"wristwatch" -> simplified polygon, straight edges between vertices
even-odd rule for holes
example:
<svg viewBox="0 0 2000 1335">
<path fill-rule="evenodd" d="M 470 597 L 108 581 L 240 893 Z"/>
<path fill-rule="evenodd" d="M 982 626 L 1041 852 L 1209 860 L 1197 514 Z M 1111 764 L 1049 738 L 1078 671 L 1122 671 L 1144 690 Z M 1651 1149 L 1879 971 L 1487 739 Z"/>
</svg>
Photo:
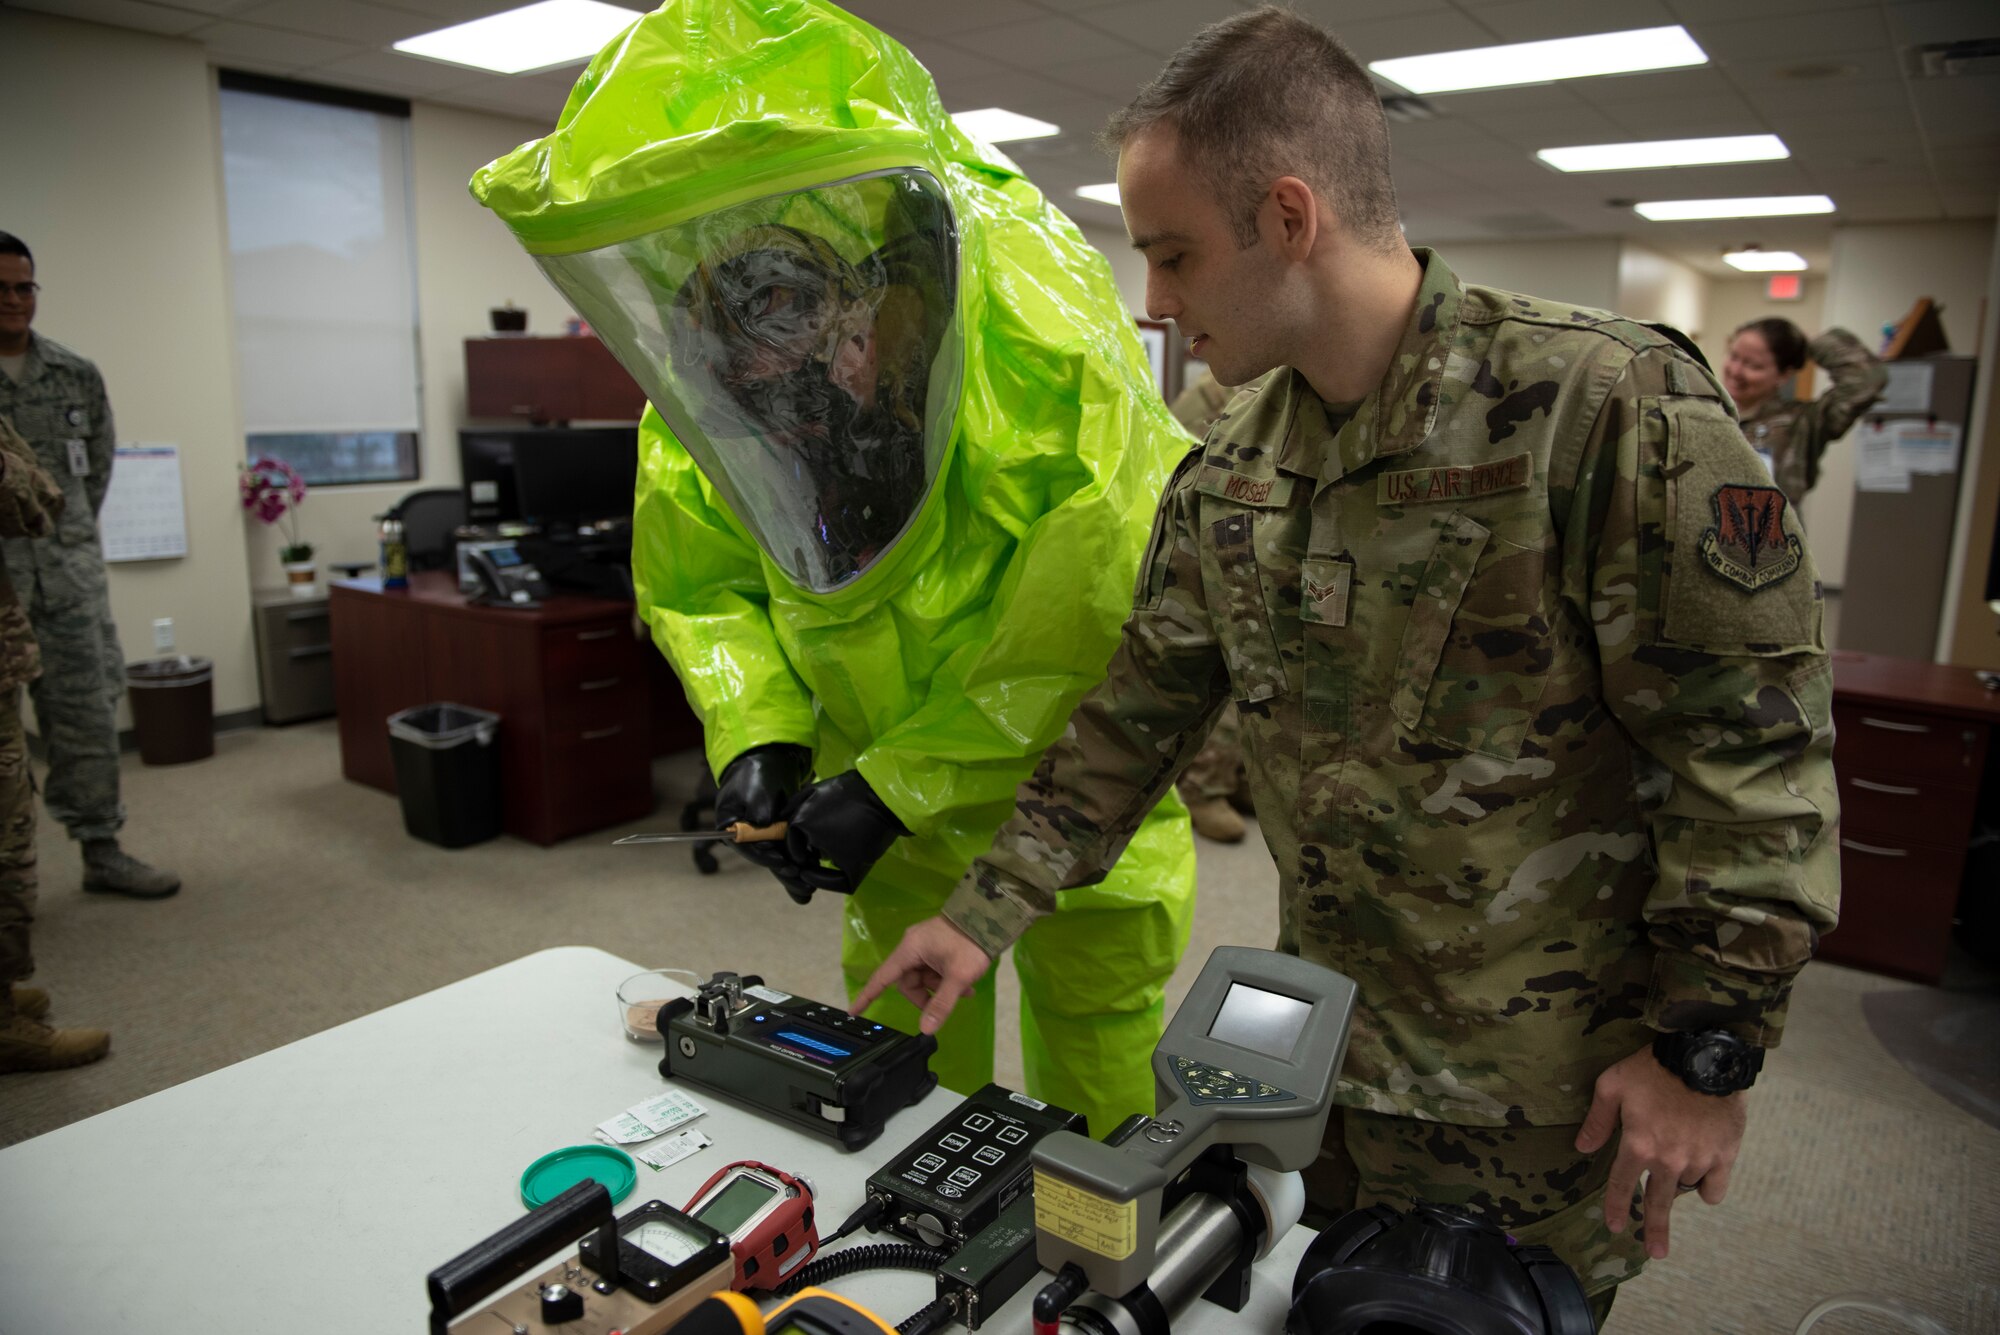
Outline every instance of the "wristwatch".
<svg viewBox="0 0 2000 1335">
<path fill-rule="evenodd" d="M 1696 1092 L 1720 1097 L 1751 1087 L 1764 1062 L 1764 1050 L 1725 1030 L 1712 1030 L 1697 1032 L 1673 1032 L 1658 1034 L 1651 1048 L 1663 1066 Z"/>
</svg>

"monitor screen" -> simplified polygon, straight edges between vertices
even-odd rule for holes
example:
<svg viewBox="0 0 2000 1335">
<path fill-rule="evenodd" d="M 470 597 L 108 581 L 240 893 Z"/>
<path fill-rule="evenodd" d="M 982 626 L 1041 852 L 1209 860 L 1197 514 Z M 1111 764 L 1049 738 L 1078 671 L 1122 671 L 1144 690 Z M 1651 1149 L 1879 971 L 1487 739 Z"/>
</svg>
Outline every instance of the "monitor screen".
<svg viewBox="0 0 2000 1335">
<path fill-rule="evenodd" d="M 480 525 L 520 521 L 566 524 L 630 516 L 636 469 L 636 427 L 489 427 L 461 429 L 459 436 L 461 474 L 466 494 L 468 523 Z M 529 496 L 522 495 L 518 467 L 520 458 L 527 457 Z"/>
<path fill-rule="evenodd" d="M 1289 1058 L 1312 1007 L 1309 1003 L 1232 981 L 1209 1032 L 1209 1037 L 1281 1060 Z"/>
<path fill-rule="evenodd" d="M 520 520 L 558 526 L 631 518 L 637 469 L 637 435 L 635 427 L 552 430 L 516 435 L 513 453 L 514 479 Z"/>
</svg>

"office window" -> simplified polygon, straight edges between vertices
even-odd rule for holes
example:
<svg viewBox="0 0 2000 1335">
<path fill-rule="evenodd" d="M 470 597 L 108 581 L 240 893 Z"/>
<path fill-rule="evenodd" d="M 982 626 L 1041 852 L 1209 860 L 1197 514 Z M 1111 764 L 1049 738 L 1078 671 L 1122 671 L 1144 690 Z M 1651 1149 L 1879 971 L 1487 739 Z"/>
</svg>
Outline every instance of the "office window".
<svg viewBox="0 0 2000 1335">
<path fill-rule="evenodd" d="M 286 460 L 314 485 L 409 480 L 417 477 L 420 409 L 407 104 L 224 71 L 220 99 L 225 193 L 246 459 L 266 455 Z"/>
</svg>

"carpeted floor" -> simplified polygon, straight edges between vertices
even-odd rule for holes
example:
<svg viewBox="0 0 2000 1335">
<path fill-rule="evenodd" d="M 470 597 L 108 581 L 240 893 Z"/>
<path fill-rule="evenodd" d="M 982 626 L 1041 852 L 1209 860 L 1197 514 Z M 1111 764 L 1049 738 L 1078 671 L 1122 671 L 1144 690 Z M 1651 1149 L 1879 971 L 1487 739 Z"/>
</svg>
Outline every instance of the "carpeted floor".
<svg viewBox="0 0 2000 1335">
<path fill-rule="evenodd" d="M 685 849 L 610 848 L 610 838 L 641 828 L 669 828 L 697 773 L 691 755 L 659 763 L 660 814 L 648 822 L 545 850 L 508 839 L 452 853 L 407 838 L 393 798 L 340 780 L 334 726 L 326 723 L 224 734 L 214 760 L 162 770 L 127 761 L 128 847 L 183 873 L 188 888 L 172 901 L 140 903 L 80 894 L 76 848 L 44 821 L 42 906 L 34 934 L 42 981 L 54 991 L 58 1021 L 107 1024 L 115 1034 L 107 1061 L 74 1071 L 0 1078 L 0 1146 L 37 1135 L 550 945 L 591 944 L 651 965 L 754 970 L 811 996 L 839 998 L 837 901 L 794 908 L 762 871 L 731 858 L 716 877 L 697 877 Z M 2000 1130 L 1994 1126 L 1997 992 L 1981 981 L 1943 992 L 1824 964 L 1801 978 L 1786 1039 L 1753 1094 L 1749 1135 L 1729 1202 L 1713 1210 L 1688 1201 L 1675 1213 L 1675 1255 L 1626 1288 L 1606 1329 L 1614 1335 L 1788 1335 L 1815 1302 L 1845 1292 L 1899 1300 L 1964 1335 L 2000 1331 Z M 1215 944 L 1270 944 L 1277 928 L 1273 868 L 1253 839 L 1230 849 L 1204 843 L 1195 937 L 1171 1000 L 1175 1003 Z M 1820 1320 L 1813 1335 L 1883 1335 L 1906 1328 L 1885 1318 L 1843 1311 Z M 999 1079 L 1020 1084 L 1018 1041 L 1003 1028 Z M 1002 1015 L 1013 1013 L 1013 985 L 1002 970 Z"/>
</svg>

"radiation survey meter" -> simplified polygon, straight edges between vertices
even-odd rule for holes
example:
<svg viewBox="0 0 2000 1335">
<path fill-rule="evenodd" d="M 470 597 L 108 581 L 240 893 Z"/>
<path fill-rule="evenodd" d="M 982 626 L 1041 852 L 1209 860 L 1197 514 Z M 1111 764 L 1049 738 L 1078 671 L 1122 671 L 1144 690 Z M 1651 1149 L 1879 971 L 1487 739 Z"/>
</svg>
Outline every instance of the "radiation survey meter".
<svg viewBox="0 0 2000 1335">
<path fill-rule="evenodd" d="M 1197 1294 L 1236 1266 L 1246 1296 L 1248 1261 L 1270 1240 L 1257 1212 L 1275 1222 L 1274 1192 L 1291 1192 L 1276 1181 L 1309 1165 L 1318 1153 L 1356 999 L 1355 983 L 1332 970 L 1277 951 L 1222 946 L 1213 953 L 1153 1053 L 1159 1113 L 1132 1119 L 1104 1143 L 1066 1130 L 1050 1133 L 1033 1152 L 1037 1256 L 1044 1269 L 1081 1275 L 1095 1295 L 1127 1296 L 1170 1270 L 1201 1278 Z M 1193 1229 L 1198 1214 L 1213 1224 Z"/>
</svg>

